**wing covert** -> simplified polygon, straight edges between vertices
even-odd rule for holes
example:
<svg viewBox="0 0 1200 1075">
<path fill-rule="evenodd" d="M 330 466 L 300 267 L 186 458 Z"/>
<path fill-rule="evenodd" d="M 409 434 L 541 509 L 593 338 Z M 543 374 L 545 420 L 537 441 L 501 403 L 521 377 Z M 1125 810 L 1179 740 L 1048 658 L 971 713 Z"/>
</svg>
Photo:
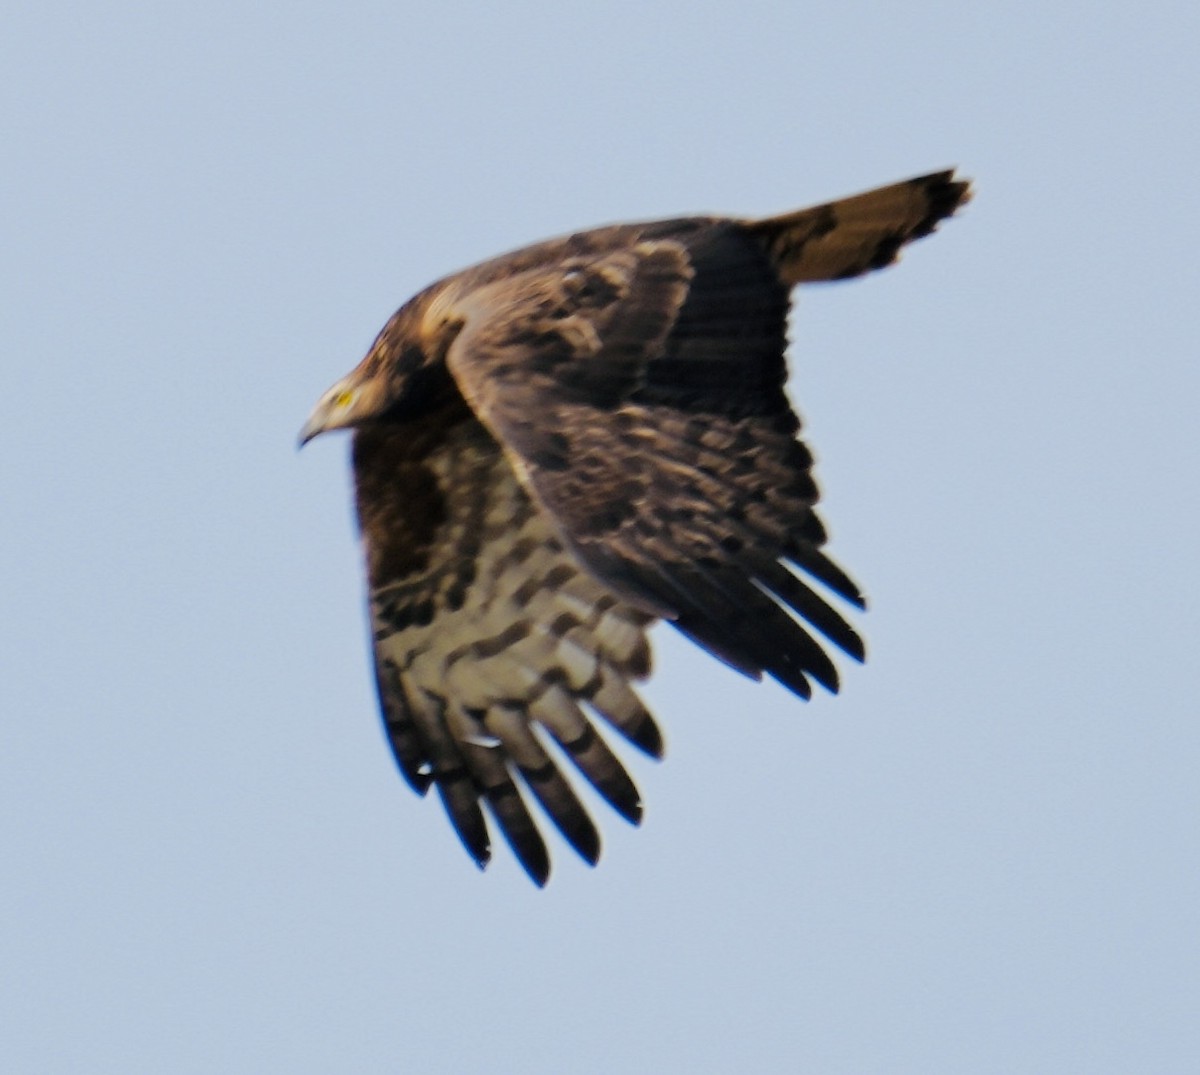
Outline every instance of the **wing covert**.
<svg viewBox="0 0 1200 1075">
<path fill-rule="evenodd" d="M 795 437 L 800 425 L 784 394 L 788 293 L 761 245 L 732 222 L 718 222 L 630 242 L 614 252 L 543 267 L 474 290 L 455 304 L 463 324 L 446 357 L 464 397 L 505 448 L 518 474 L 556 522 L 565 541 L 600 581 L 648 614 L 663 617 L 715 655 L 752 677 L 766 672 L 803 697 L 811 695 L 810 678 L 836 691 L 838 672 L 809 627 L 857 659 L 863 656 L 862 640 L 838 612 L 784 562 L 790 562 L 856 605 L 864 603 L 855 585 L 820 552 L 826 535 L 812 508 L 818 498 L 808 449 Z"/>
</svg>

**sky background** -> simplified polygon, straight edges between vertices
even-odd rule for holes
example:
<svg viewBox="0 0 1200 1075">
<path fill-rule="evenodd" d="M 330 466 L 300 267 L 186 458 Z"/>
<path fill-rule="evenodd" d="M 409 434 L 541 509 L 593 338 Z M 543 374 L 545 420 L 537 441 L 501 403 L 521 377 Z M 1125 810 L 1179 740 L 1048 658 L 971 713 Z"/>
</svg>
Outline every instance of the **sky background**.
<svg viewBox="0 0 1200 1075">
<path fill-rule="evenodd" d="M 1192 1072 L 1200 1054 L 1200 656 L 1200 380 L 1195 313 L 1200 302 L 1200 18 L 1194 5 L 850 3 L 290 4 L 205 3 L 25 5 L 7 13 L 0 51 L 0 359 L 7 402 L 0 428 L 0 841 L 0 1069 L 16 1072 Z M 762 215 L 951 165 L 977 179 L 976 201 L 892 271 L 804 293 L 793 321 L 792 390 L 815 448 L 833 554 L 869 592 L 867 666 L 844 666 L 844 692 L 805 703 L 730 672 L 664 627 L 655 632 L 656 674 L 644 693 L 669 739 L 664 764 L 627 754 L 647 808 L 639 831 L 597 806 L 606 851 L 593 871 L 555 839 L 552 883 L 537 892 L 502 845 L 482 876 L 466 858 L 436 802 L 412 795 L 385 749 L 373 696 L 344 436 L 323 438 L 297 456 L 294 437 L 320 392 L 357 362 L 392 309 L 433 278 L 526 242 L 593 224 L 702 211 Z"/>
</svg>

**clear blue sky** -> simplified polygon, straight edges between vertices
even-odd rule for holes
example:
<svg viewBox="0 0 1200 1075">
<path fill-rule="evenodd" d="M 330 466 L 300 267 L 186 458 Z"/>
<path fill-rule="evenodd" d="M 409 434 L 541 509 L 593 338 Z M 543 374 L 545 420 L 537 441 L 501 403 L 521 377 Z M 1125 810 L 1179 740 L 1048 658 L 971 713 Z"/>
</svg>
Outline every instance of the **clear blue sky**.
<svg viewBox="0 0 1200 1075">
<path fill-rule="evenodd" d="M 1200 1051 L 1199 386 L 1196 316 L 1200 287 L 1200 29 L 1193 5 L 786 4 L 302 4 L 266 9 L 206 3 L 25 5 L 4 20 L 0 205 L 4 419 L 0 426 L 0 766 L 0 1069 L 25 1072 L 1167 1072 L 1194 1071 Z M 955 163 L 979 182 L 976 202 L 891 272 L 803 294 L 793 326 L 792 388 L 817 456 L 834 553 L 869 591 L 868 665 L 846 668 L 844 693 L 807 704 L 736 676 L 661 628 L 649 698 L 669 737 L 664 764 L 631 758 L 647 807 L 640 831 L 601 811 L 606 855 L 593 872 L 557 842 L 552 885 L 536 892 L 505 850 L 478 875 L 434 802 L 417 800 L 393 771 L 372 695 L 344 437 L 324 438 L 297 456 L 294 436 L 320 391 L 355 364 L 392 308 L 438 275 L 528 241 L 591 224 L 693 211 L 780 211 Z"/>
</svg>

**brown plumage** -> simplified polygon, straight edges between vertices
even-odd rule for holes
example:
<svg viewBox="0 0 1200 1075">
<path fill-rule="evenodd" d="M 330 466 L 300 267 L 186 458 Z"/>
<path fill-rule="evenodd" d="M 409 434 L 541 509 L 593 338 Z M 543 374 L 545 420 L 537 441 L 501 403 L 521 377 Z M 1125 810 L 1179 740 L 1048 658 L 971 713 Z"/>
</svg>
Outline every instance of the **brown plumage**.
<svg viewBox="0 0 1200 1075">
<path fill-rule="evenodd" d="M 421 793 L 436 786 L 462 842 L 481 867 L 491 856 L 485 806 L 533 880 L 545 884 L 550 860 L 526 799 L 529 792 L 589 864 L 600 855 L 599 834 L 556 760 L 563 753 L 622 816 L 636 823 L 642 811 L 638 791 L 593 721 L 596 716 L 653 757 L 662 754 L 661 733 L 630 685 L 650 673 L 647 627 L 663 618 L 728 665 L 756 679 L 765 673 L 806 699 L 814 681 L 836 692 L 839 678 L 825 645 L 863 660 L 863 643 L 829 598 L 865 607 L 857 585 L 826 556 L 809 451 L 796 436 L 800 423 L 785 397 L 785 326 L 792 285 L 853 277 L 893 262 L 903 244 L 927 234 L 969 197 L 969 184 L 944 171 L 817 207 L 763 220 L 699 217 L 600 228 L 531 246 L 448 277 L 417 295 L 391 318 L 358 368 L 326 393 L 300 436 L 354 426 L 354 469 L 368 580 L 378 690 L 388 738 L 406 780 Z"/>
</svg>

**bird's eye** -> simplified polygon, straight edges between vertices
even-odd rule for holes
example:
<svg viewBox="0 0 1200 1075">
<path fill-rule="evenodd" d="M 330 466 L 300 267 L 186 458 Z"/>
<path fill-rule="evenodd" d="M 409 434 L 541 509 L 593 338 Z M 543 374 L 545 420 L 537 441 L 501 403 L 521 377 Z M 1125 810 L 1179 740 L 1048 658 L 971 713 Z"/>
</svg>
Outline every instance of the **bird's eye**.
<svg viewBox="0 0 1200 1075">
<path fill-rule="evenodd" d="M 354 393 L 348 390 L 344 390 L 337 395 L 335 399 L 335 405 L 340 408 L 345 408 L 350 404 L 354 397 Z"/>
</svg>

